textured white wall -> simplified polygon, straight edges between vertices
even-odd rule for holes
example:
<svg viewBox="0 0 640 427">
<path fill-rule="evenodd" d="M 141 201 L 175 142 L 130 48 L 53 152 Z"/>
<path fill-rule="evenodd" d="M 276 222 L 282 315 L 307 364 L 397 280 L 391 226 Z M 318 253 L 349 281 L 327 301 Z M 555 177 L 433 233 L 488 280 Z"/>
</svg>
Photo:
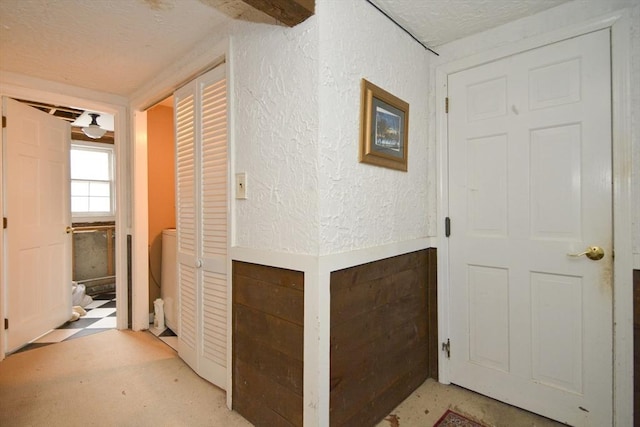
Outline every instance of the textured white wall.
<svg viewBox="0 0 640 427">
<path fill-rule="evenodd" d="M 320 25 L 320 77 L 319 100 L 320 118 L 319 138 L 320 250 L 321 255 L 371 247 L 429 236 L 429 221 L 435 219 L 435 172 L 428 159 L 436 156 L 427 148 L 427 103 L 429 60 L 431 54 L 366 2 L 359 0 L 334 1 L 322 0 L 316 2 L 316 10 Z M 360 85 L 362 77 L 402 99 L 410 104 L 408 156 L 408 173 L 358 162 L 360 118 Z"/>
<path fill-rule="evenodd" d="M 235 148 L 234 164 L 235 172 L 247 172 L 247 200 L 235 200 L 235 233 L 234 246 L 299 254 L 318 254 L 318 177 L 317 157 L 318 112 L 317 101 L 318 71 L 317 63 L 318 43 L 317 19 L 313 17 L 293 28 L 268 25 L 249 24 L 238 21 L 232 29 L 230 51 L 232 83 L 234 144 Z"/>
<path fill-rule="evenodd" d="M 368 4 L 359 0 L 317 0 L 316 15 L 297 27 L 289 28 L 236 23 L 231 31 L 231 49 L 234 141 L 235 147 L 234 164 L 235 172 L 248 172 L 248 199 L 235 201 L 235 246 L 289 253 L 322 255 L 377 246 L 429 236 L 429 219 L 435 218 L 435 171 L 429 167 L 429 153 L 427 147 L 427 102 L 429 53 Z M 367 79 L 410 103 L 409 154 L 409 173 L 358 163 L 360 99 L 360 80 Z"/>
<path fill-rule="evenodd" d="M 632 53 L 631 62 L 632 72 L 630 84 L 631 88 L 630 94 L 632 134 L 633 156 L 630 160 L 630 167 L 632 183 L 632 206 L 633 224 L 632 237 L 633 251 L 636 255 L 634 268 L 640 268 L 640 76 L 640 7 L 637 0 L 609 0 L 605 1 L 583 0 L 575 0 L 533 16 L 522 19 L 473 36 L 455 41 L 438 47 L 439 57 L 433 64 L 433 69 L 440 63 L 445 63 L 477 53 L 506 45 L 510 43 L 572 25 L 595 19 L 608 13 L 628 8 L 631 13 L 632 35 L 630 40 Z M 435 101 L 431 90 L 431 98 L 430 121 L 435 120 Z M 430 145 L 435 146 L 435 137 L 433 132 L 430 136 Z"/>
</svg>

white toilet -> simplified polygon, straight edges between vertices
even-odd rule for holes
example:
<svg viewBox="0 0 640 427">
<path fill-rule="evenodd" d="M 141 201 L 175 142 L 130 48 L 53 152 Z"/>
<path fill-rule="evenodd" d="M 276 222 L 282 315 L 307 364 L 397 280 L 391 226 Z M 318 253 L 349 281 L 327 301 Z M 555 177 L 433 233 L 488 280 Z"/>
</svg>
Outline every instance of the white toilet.
<svg viewBox="0 0 640 427">
<path fill-rule="evenodd" d="M 176 267 L 177 260 L 176 249 L 176 229 L 164 229 L 162 236 L 162 256 L 161 279 L 161 297 L 164 301 L 164 307 L 165 323 L 174 333 L 179 334 L 178 327 L 178 293 Z"/>
</svg>

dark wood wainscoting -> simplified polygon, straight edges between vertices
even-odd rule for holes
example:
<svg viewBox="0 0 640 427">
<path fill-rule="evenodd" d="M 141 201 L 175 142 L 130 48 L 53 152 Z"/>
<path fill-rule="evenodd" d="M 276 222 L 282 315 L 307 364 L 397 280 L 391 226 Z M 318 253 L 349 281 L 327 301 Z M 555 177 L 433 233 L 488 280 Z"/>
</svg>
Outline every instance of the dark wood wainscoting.
<svg viewBox="0 0 640 427">
<path fill-rule="evenodd" d="M 303 426 L 303 358 L 304 274 L 301 272 L 241 262 L 233 260 L 233 409 L 257 426 Z"/>
<path fill-rule="evenodd" d="M 372 426 L 382 419 L 430 376 L 437 376 L 437 370 L 436 255 L 436 249 L 428 249 L 332 272 L 331 277 L 331 359 L 330 425 L 335 426 Z"/>
<path fill-rule="evenodd" d="M 633 277 L 633 288 L 634 334 L 634 426 L 640 426 L 640 270 L 634 270 Z"/>
</svg>

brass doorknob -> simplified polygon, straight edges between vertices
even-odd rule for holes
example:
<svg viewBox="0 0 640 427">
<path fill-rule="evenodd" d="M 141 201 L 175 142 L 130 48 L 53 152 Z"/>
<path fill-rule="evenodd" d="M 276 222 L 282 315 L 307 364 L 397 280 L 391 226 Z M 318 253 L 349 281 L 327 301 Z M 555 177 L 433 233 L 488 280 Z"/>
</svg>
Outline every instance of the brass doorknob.
<svg viewBox="0 0 640 427">
<path fill-rule="evenodd" d="M 568 256 L 573 257 L 579 257 L 584 255 L 590 259 L 595 261 L 603 258 L 605 253 L 603 249 L 600 247 L 596 246 L 592 246 L 588 248 L 587 249 L 587 250 L 581 253 L 573 254 L 567 254 Z"/>
<path fill-rule="evenodd" d="M 67 234 L 71 234 L 74 230 L 74 228 L 70 226 L 67 226 L 65 230 L 65 231 Z"/>
</svg>

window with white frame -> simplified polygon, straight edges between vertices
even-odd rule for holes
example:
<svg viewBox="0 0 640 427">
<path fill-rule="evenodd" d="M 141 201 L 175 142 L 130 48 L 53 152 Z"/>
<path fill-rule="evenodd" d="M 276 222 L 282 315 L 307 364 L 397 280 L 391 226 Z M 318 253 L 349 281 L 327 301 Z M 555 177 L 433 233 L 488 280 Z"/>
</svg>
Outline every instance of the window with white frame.
<svg viewBox="0 0 640 427">
<path fill-rule="evenodd" d="M 71 198 L 71 212 L 74 221 L 114 220 L 115 215 L 114 188 L 113 172 L 114 168 L 114 154 L 113 145 L 107 144 L 74 141 L 71 145 L 70 156 Z"/>
</svg>

